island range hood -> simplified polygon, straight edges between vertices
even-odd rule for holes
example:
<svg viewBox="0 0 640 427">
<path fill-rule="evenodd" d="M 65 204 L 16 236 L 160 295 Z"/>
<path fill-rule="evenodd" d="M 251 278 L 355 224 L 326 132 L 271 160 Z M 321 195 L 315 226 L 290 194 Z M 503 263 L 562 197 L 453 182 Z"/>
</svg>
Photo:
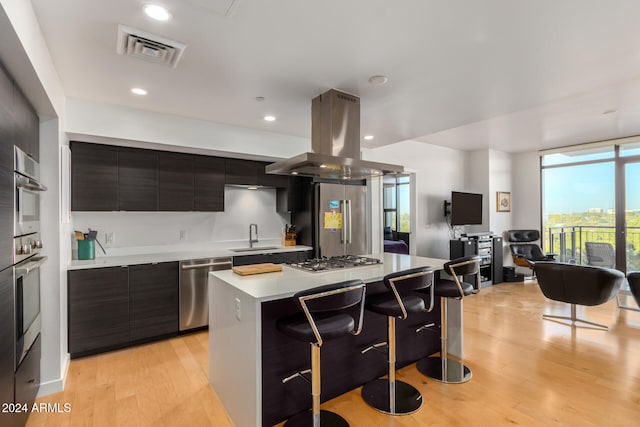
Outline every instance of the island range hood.
<svg viewBox="0 0 640 427">
<path fill-rule="evenodd" d="M 266 173 L 304 176 L 340 180 L 358 180 L 373 176 L 379 176 L 389 174 L 398 174 L 404 172 L 404 166 L 367 161 L 360 159 L 360 99 L 356 96 L 332 89 L 312 99 L 312 152 L 304 153 L 288 159 L 282 160 L 266 166 Z"/>
</svg>

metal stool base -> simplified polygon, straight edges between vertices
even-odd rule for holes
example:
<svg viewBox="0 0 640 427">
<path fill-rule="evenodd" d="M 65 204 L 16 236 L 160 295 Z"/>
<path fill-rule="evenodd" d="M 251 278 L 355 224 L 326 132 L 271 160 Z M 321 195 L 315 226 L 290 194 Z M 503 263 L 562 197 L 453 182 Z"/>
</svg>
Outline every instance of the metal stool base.
<svg viewBox="0 0 640 427">
<path fill-rule="evenodd" d="M 416 388 L 404 382 L 395 380 L 395 412 L 390 409 L 389 386 L 389 381 L 385 379 L 377 379 L 365 385 L 362 390 L 362 399 L 369 405 L 375 409 L 386 414 L 395 415 L 407 415 L 416 412 L 422 405 L 422 396 Z"/>
<path fill-rule="evenodd" d="M 439 357 L 428 357 L 417 362 L 417 368 L 419 372 L 431 378 L 444 383 L 463 383 L 469 381 L 472 376 L 471 370 L 463 364 L 457 361 L 450 359 L 445 359 L 443 360 Z"/>
<path fill-rule="evenodd" d="M 342 417 L 334 412 L 322 410 L 320 412 L 320 427 L 349 427 L 348 422 Z M 284 427 L 309 427 L 313 426 L 313 413 L 309 410 L 292 416 L 284 425 Z"/>
</svg>

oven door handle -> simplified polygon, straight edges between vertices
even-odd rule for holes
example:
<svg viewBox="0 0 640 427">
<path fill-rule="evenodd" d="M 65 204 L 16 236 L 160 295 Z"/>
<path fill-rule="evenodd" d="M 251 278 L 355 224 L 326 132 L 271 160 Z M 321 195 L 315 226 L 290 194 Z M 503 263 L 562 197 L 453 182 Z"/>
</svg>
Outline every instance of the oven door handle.
<svg viewBox="0 0 640 427">
<path fill-rule="evenodd" d="M 37 269 L 47 260 L 48 256 L 42 256 L 35 259 L 30 260 L 15 267 L 15 278 L 17 279 L 23 276 L 25 276 Z"/>
<path fill-rule="evenodd" d="M 47 187 L 27 177 L 16 174 L 16 187 L 30 190 L 35 191 L 46 191 Z"/>
</svg>

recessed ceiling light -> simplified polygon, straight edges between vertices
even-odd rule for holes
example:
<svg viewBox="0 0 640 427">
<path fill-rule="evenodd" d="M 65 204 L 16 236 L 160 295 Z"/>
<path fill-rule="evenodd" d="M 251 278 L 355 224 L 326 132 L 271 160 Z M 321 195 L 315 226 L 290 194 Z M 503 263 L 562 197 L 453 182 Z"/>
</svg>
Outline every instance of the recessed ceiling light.
<svg viewBox="0 0 640 427">
<path fill-rule="evenodd" d="M 363 139 L 368 140 L 373 140 L 374 138 L 374 136 L 372 135 L 365 135 L 363 138 Z"/>
<path fill-rule="evenodd" d="M 256 186 L 248 186 L 247 189 L 252 190 L 256 190 L 259 188 Z"/>
<path fill-rule="evenodd" d="M 264 115 L 264 120 L 270 122 L 272 122 L 276 120 L 276 117 L 271 115 L 266 115 L 265 117 Z"/>
<path fill-rule="evenodd" d="M 135 87 L 137 88 L 131 88 L 131 92 L 137 95 L 147 95 L 147 91 L 144 89 Z"/>
<path fill-rule="evenodd" d="M 158 5 L 147 5 L 144 9 L 145 13 L 151 18 L 155 20 L 161 21 L 165 21 L 169 19 L 170 15 L 167 10 L 163 7 Z"/>
<path fill-rule="evenodd" d="M 298 175 L 298 172 L 296 171 L 292 171 L 291 174 L 294 175 Z"/>
<path fill-rule="evenodd" d="M 324 164 L 322 164 L 318 167 L 322 168 L 326 168 L 328 166 Z"/>
<path fill-rule="evenodd" d="M 376 76 L 371 76 L 368 81 L 372 85 L 377 85 L 375 86 L 387 84 L 386 83 L 388 82 L 388 77 L 383 75 L 374 75 Z"/>
</svg>

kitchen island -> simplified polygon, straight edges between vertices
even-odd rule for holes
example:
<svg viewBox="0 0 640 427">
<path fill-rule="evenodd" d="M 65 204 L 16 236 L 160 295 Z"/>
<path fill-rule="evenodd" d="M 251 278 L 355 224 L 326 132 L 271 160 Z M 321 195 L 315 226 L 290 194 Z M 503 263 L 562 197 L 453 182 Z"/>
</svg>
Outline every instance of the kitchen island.
<svg viewBox="0 0 640 427">
<path fill-rule="evenodd" d="M 292 297 L 296 292 L 318 286 L 359 278 L 367 284 L 367 295 L 385 291 L 381 280 L 386 274 L 426 265 L 440 271 L 447 260 L 386 253 L 366 256 L 382 259 L 382 264 L 325 272 L 311 273 L 284 266 L 283 271 L 252 276 L 240 276 L 229 270 L 209 273 L 209 315 L 210 383 L 237 427 L 272 425 L 310 407 L 310 387 L 304 380 L 297 378 L 282 385 L 282 379 L 296 372 L 309 368 L 309 345 L 290 339 L 276 329 L 276 319 L 299 311 Z M 349 336 L 327 342 L 322 348 L 322 400 L 325 401 L 385 374 L 387 367 L 386 357 L 378 352 L 359 353 L 369 345 L 386 340 L 386 317 L 366 311 L 363 330 L 360 336 Z M 398 323 L 397 338 L 397 366 L 401 367 L 439 351 L 439 333 L 426 332 L 416 333 L 416 328 L 428 323 L 440 324 L 439 304 L 435 302 L 433 312 L 412 316 Z"/>
</svg>

